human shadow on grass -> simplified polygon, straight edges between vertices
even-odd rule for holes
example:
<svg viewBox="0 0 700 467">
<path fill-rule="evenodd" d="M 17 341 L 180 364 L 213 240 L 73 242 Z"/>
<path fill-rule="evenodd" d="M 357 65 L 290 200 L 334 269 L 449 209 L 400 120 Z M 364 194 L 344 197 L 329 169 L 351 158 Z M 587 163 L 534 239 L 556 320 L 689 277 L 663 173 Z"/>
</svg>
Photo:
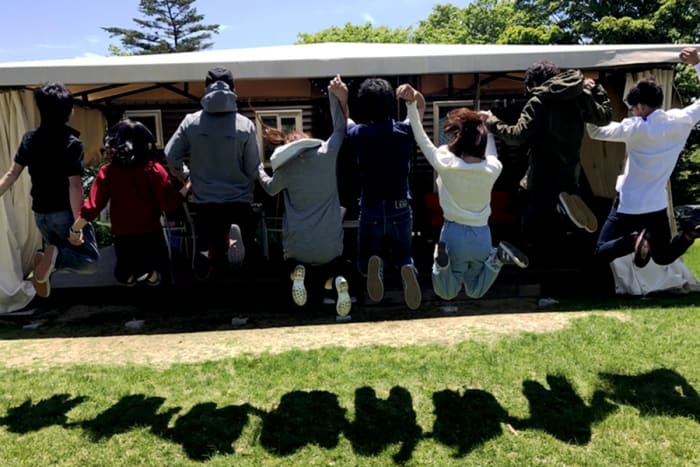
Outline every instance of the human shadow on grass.
<svg viewBox="0 0 700 467">
<path fill-rule="evenodd" d="M 0 420 L 0 424 L 7 426 L 8 431 L 15 433 L 22 434 L 42 429 L 51 426 L 58 426 L 67 427 L 67 413 L 88 398 L 81 396 L 74 397 L 69 394 L 57 394 L 49 398 L 33 403 L 30 399 L 18 406 L 8 409 L 7 415 Z"/>
<path fill-rule="evenodd" d="M 233 444 L 240 436 L 248 421 L 250 411 L 256 411 L 249 405 L 217 407 L 217 403 L 211 402 L 196 404 L 189 412 L 177 418 L 173 427 L 165 432 L 165 438 L 182 445 L 185 452 L 190 459 L 200 461 L 206 460 L 216 455 L 234 454 Z"/>
<path fill-rule="evenodd" d="M 117 403 L 98 415 L 93 419 L 85 421 L 79 423 L 87 432 L 91 440 L 95 442 L 112 437 L 117 434 L 124 433 L 137 428 L 148 427 L 151 432 L 162 437 L 166 435 L 169 421 L 175 413 L 179 412 L 180 408 L 171 408 L 161 413 L 157 413 L 165 401 L 162 397 L 150 397 L 140 394 L 123 396 Z"/>
<path fill-rule="evenodd" d="M 608 403 L 603 392 L 599 391 L 594 392 L 590 405 L 586 404 L 576 392 L 566 377 L 547 374 L 546 379 L 549 389 L 537 381 L 527 380 L 523 382 L 523 393 L 528 400 L 530 408 L 530 417 L 526 419 L 513 418 L 511 422 L 512 426 L 518 429 L 532 429 L 541 430 L 564 442 L 575 445 L 584 445 L 590 442 L 592 433 L 592 425 L 602 420 L 617 409 L 616 405 Z"/>
<path fill-rule="evenodd" d="M 660 368 L 648 372 L 635 375 L 630 375 L 602 373 L 599 376 L 604 386 L 603 390 L 608 398 L 616 403 L 633 406 L 639 410 L 641 416 L 662 416 L 685 417 L 700 423 L 700 397 L 698 393 L 682 375 L 672 369 Z"/>
<path fill-rule="evenodd" d="M 490 440 L 502 435 L 501 422 L 505 422 L 508 418 L 508 414 L 491 393 L 477 389 L 466 389 L 463 394 L 450 390 L 445 390 L 434 393 L 433 396 L 435 419 L 432 436 L 436 441 L 456 449 L 455 456 L 459 458 L 463 457 Z"/>
<path fill-rule="evenodd" d="M 269 452 L 279 456 L 291 455 L 306 445 L 315 444 L 324 449 L 332 449 L 338 445 L 340 435 L 346 430 L 348 423 L 345 417 L 346 410 L 341 407 L 335 394 L 325 391 L 293 391 L 283 395 L 277 408 L 263 416 L 260 444 Z"/>
<path fill-rule="evenodd" d="M 391 388 L 388 399 L 379 399 L 373 388 L 365 386 L 357 389 L 355 393 L 355 420 L 347 427 L 346 436 L 350 441 L 355 453 L 365 456 L 375 456 L 379 454 L 391 445 L 400 443 L 401 447 L 393 457 L 395 462 L 400 463 L 408 461 L 412 456 L 413 451 L 422 437 L 422 429 L 417 423 L 411 395 L 405 388 L 398 386 Z"/>
</svg>

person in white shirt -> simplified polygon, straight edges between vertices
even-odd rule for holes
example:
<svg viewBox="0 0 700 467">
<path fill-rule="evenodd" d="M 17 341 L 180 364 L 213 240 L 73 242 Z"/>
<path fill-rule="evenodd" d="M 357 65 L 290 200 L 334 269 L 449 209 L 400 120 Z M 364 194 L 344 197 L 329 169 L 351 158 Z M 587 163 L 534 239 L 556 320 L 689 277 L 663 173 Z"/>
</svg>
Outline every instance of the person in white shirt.
<svg viewBox="0 0 700 467">
<path fill-rule="evenodd" d="M 681 231 L 672 238 L 667 210 L 668 202 L 666 186 L 692 128 L 700 119 L 700 98 L 683 109 L 662 110 L 663 93 L 661 88 L 651 76 L 639 81 L 628 93 L 625 100 L 634 116 L 600 127 L 588 124 L 587 129 L 591 138 L 607 141 L 622 142 L 626 143 L 627 157 L 623 173 L 618 177 L 616 187 L 618 194 L 611 211 L 600 233 L 595 253 L 597 257 L 608 262 L 634 252 L 634 264 L 642 268 L 652 259 L 659 265 L 670 264 L 683 254 L 700 234 L 699 226 L 691 219 L 681 223 Z M 681 62 L 695 66 L 700 80 L 700 60 L 696 48 L 684 48 L 680 54 Z"/>
<path fill-rule="evenodd" d="M 448 300 L 455 298 L 463 287 L 470 298 L 480 298 L 489 290 L 504 264 L 514 264 L 523 268 L 528 266 L 528 258 L 508 242 L 500 242 L 497 248 L 493 247 L 488 220 L 490 213 L 491 190 L 502 169 L 502 165 L 497 156 L 495 142 L 487 130 L 479 114 L 466 108 L 455 109 L 448 114 L 444 129 L 451 138 L 450 144 L 437 147 L 433 144 L 424 131 L 416 102 L 418 92 L 408 84 L 403 84 L 397 88 L 397 96 L 406 101 L 408 116 L 415 139 L 425 157 L 438 174 L 437 183 L 440 205 L 443 211 L 445 220 L 436 249 L 432 273 L 432 280 L 435 293 L 442 298 Z"/>
</svg>

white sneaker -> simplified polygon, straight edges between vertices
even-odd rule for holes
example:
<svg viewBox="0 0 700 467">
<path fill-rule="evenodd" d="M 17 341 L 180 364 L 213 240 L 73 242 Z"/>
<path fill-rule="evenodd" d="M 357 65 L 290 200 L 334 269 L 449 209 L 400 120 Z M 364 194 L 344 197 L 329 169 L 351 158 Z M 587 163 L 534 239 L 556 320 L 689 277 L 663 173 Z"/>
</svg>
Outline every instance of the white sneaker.
<svg viewBox="0 0 700 467">
<path fill-rule="evenodd" d="M 415 269 L 413 265 L 407 265 L 409 264 L 401 266 L 401 274 L 404 290 L 404 294 L 405 302 L 409 309 L 414 310 L 418 309 L 420 307 L 422 299 L 422 293 L 417 278 Z"/>
<path fill-rule="evenodd" d="M 292 275 L 293 284 L 292 287 L 292 297 L 296 305 L 301 306 L 305 306 L 307 299 L 307 292 L 304 284 L 305 274 L 305 267 L 301 265 L 297 265 Z"/>
<path fill-rule="evenodd" d="M 597 219 L 595 215 L 585 203 L 578 195 L 564 192 L 559 194 L 559 205 L 567 216 L 575 226 L 584 230 L 590 233 L 596 232 L 598 225 Z"/>
<path fill-rule="evenodd" d="M 335 287 L 338 295 L 336 303 L 336 311 L 339 316 L 347 316 L 350 311 L 352 306 L 352 302 L 349 293 L 349 285 L 346 279 L 342 276 L 338 276 L 335 280 Z"/>
<path fill-rule="evenodd" d="M 231 265 L 239 265 L 243 263 L 245 256 L 245 248 L 242 237 L 241 231 L 238 225 L 232 223 L 229 233 L 229 241 L 228 260 Z"/>
<path fill-rule="evenodd" d="M 369 258 L 368 265 L 367 292 L 370 299 L 375 302 L 379 302 L 383 299 L 384 295 L 383 272 L 383 262 L 380 256 L 373 255 Z"/>
</svg>

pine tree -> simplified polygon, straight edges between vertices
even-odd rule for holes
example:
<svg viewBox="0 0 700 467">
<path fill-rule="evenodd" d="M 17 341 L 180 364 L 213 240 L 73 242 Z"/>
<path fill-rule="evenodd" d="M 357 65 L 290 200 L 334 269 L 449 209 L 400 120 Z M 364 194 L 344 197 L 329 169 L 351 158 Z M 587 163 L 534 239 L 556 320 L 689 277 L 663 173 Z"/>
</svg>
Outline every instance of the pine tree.
<svg viewBox="0 0 700 467">
<path fill-rule="evenodd" d="M 219 24 L 207 25 L 201 24 L 204 18 L 192 5 L 195 0 L 140 0 L 139 11 L 144 17 L 132 19 L 141 29 L 129 29 L 117 27 L 102 27 L 113 37 L 119 37 L 122 44 L 127 54 L 141 55 L 163 53 L 186 52 L 207 49 L 214 45 L 209 41 L 213 33 L 219 33 Z"/>
</svg>

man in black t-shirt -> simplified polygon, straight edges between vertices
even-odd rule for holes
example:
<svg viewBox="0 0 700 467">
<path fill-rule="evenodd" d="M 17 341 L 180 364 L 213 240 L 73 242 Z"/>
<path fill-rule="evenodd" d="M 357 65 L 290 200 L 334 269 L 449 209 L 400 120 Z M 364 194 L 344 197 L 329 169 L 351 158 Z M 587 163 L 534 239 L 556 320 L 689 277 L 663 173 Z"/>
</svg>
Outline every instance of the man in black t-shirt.
<svg viewBox="0 0 700 467">
<path fill-rule="evenodd" d="M 49 83 L 35 90 L 34 95 L 41 119 L 39 128 L 28 131 L 24 136 L 10 168 L 0 179 L 0 197 L 12 186 L 26 166 L 31 178 L 32 208 L 37 226 L 43 237 L 43 250 L 37 251 L 33 259 L 33 274 L 32 281 L 38 296 L 45 297 L 50 294 L 50 274 L 58 269 L 90 274 L 95 271 L 98 254 L 94 230 L 90 224 L 83 231 L 85 242 L 82 246 L 73 246 L 68 242 L 70 227 L 79 215 L 83 199 L 82 183 L 83 167 L 83 147 L 77 131 L 67 125 L 73 106 L 73 97 L 69 90 L 59 83 Z"/>
</svg>

